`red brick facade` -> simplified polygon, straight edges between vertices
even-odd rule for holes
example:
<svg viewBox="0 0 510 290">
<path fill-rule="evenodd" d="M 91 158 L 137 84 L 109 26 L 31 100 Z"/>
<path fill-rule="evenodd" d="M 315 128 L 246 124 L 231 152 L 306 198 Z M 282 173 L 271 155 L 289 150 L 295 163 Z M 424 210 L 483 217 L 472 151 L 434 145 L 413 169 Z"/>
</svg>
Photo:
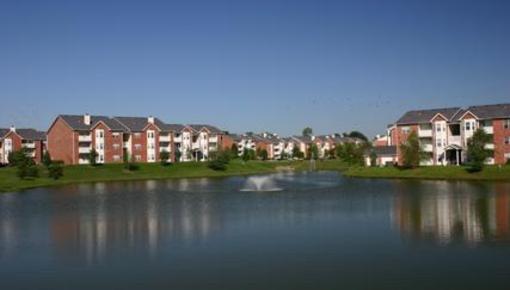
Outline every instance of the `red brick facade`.
<svg viewBox="0 0 510 290">
<path fill-rule="evenodd" d="M 498 119 L 493 121 L 493 126 L 494 148 L 494 158 L 496 164 L 503 164 L 507 162 L 504 154 L 510 154 L 510 144 L 505 144 L 506 138 L 510 138 L 510 128 L 505 128 L 505 119 Z"/>
</svg>

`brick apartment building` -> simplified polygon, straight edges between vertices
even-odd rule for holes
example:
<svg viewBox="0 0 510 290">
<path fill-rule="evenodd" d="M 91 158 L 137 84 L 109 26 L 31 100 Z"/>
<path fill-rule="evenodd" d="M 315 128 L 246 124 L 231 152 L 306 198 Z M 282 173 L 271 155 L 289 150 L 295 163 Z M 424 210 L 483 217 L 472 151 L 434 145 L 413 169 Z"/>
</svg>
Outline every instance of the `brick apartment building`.
<svg viewBox="0 0 510 290">
<path fill-rule="evenodd" d="M 18 151 L 22 149 L 26 150 L 26 154 L 33 159 L 35 163 L 41 163 L 42 157 L 45 151 L 45 143 L 46 137 L 44 132 L 29 128 L 24 128 L 16 129 L 14 126 L 9 129 L 0 129 L 0 164 L 9 164 L 9 155 L 13 152 Z"/>
<path fill-rule="evenodd" d="M 510 104 L 498 104 L 492 105 L 472 106 L 464 109 L 459 107 L 411 111 L 407 112 L 394 124 L 388 127 L 389 145 L 396 145 L 399 163 L 402 163 L 400 146 L 405 142 L 412 131 L 416 132 L 419 138 L 421 146 L 427 157 L 422 161 L 422 165 L 457 165 L 467 162 L 467 144 L 469 139 L 479 127 L 492 137 L 492 141 L 485 147 L 494 151 L 494 155 L 486 160 L 486 164 L 505 164 L 510 158 Z"/>
<path fill-rule="evenodd" d="M 232 140 L 228 137 L 226 133 L 213 126 L 207 125 L 190 125 L 168 124 L 155 117 L 116 117 L 86 115 L 59 115 L 53 122 L 48 130 L 47 137 L 48 150 L 53 160 L 61 160 L 66 164 L 89 164 L 88 157 L 93 148 L 97 154 L 96 163 L 116 163 L 121 162 L 126 158 L 138 162 L 146 162 L 150 163 L 160 161 L 160 155 L 164 150 L 170 154 L 170 162 L 175 160 L 176 152 L 179 151 L 180 161 L 203 161 L 207 160 L 209 153 L 232 144 Z"/>
</svg>

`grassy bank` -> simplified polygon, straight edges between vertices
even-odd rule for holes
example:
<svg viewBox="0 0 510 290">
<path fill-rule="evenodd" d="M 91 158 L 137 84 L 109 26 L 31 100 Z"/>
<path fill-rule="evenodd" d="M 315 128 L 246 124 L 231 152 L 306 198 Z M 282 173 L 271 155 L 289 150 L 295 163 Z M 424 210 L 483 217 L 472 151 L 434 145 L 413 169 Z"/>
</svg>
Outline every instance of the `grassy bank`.
<svg viewBox="0 0 510 290">
<path fill-rule="evenodd" d="M 90 182 L 112 181 L 135 180 L 160 179 L 205 177 L 215 177 L 241 175 L 271 173 L 283 168 L 293 168 L 294 165 L 300 166 L 299 162 L 295 164 L 290 162 L 260 162 L 256 161 L 244 162 L 237 160 L 233 160 L 228 166 L 227 170 L 223 171 L 215 171 L 207 167 L 207 163 L 193 163 L 195 162 L 173 164 L 164 167 L 159 164 L 140 164 L 138 170 L 134 171 L 125 171 L 122 164 L 112 164 L 93 167 L 84 165 L 82 166 L 66 166 L 64 169 L 64 175 L 60 180 L 55 180 L 48 178 L 45 170 L 42 166 L 39 173 L 41 177 L 29 180 L 20 180 L 16 175 L 16 168 L 0 168 L 0 192 L 9 192 L 38 187 L 62 185 L 75 183 Z"/>
<path fill-rule="evenodd" d="M 482 172 L 474 173 L 468 173 L 465 167 L 449 166 L 438 166 L 422 167 L 414 169 L 400 169 L 393 167 L 353 167 L 343 172 L 346 176 L 368 178 L 402 178 L 425 179 L 448 180 L 476 180 L 499 181 L 510 181 L 510 166 L 486 166 Z"/>
</svg>

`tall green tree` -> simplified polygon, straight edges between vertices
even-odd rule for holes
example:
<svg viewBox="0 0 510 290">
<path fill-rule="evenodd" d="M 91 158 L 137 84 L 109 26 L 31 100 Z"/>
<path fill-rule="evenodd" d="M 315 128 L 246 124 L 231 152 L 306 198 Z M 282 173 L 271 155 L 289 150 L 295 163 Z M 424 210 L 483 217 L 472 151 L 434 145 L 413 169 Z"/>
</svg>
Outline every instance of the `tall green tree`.
<svg viewBox="0 0 510 290">
<path fill-rule="evenodd" d="M 467 147 L 468 172 L 477 172 L 482 170 L 486 159 L 493 155 L 493 151 L 486 149 L 486 145 L 491 142 L 492 137 L 485 132 L 484 130 L 480 128 L 475 131 L 473 135 L 468 141 Z"/>
<path fill-rule="evenodd" d="M 304 158 L 304 154 L 300 149 L 298 146 L 294 146 L 292 152 L 292 158 L 302 159 Z"/>
<path fill-rule="evenodd" d="M 401 145 L 401 148 L 403 160 L 403 164 L 405 168 L 415 168 L 419 166 L 422 159 L 423 161 L 424 154 L 421 148 L 418 136 L 416 131 L 412 131 L 409 135 L 405 143 Z"/>
<path fill-rule="evenodd" d="M 336 156 L 341 160 L 348 164 L 353 165 L 363 165 L 365 147 L 360 144 L 360 145 L 353 143 L 347 142 L 349 143 L 345 143 L 337 145 L 335 149 Z"/>
<path fill-rule="evenodd" d="M 314 143 L 313 142 L 309 148 L 309 151 L 308 158 L 315 160 L 317 160 L 319 157 L 319 151 L 318 146 Z"/>
<path fill-rule="evenodd" d="M 313 129 L 309 127 L 307 127 L 302 130 L 302 135 L 307 137 L 311 137 L 313 133 Z"/>
<path fill-rule="evenodd" d="M 93 147 L 88 155 L 88 160 L 90 165 L 92 166 L 96 166 L 97 164 L 97 158 L 98 154 L 94 147 Z"/>
<path fill-rule="evenodd" d="M 47 168 L 52 164 L 52 160 L 49 152 L 47 151 L 45 151 L 42 157 L 42 161 L 43 165 Z"/>
<path fill-rule="evenodd" d="M 230 149 L 232 159 L 233 158 L 238 158 L 239 156 L 238 157 L 239 152 L 238 151 L 238 147 L 236 143 L 233 143 Z"/>
<path fill-rule="evenodd" d="M 348 136 L 346 137 L 357 138 L 363 140 L 364 142 L 368 142 L 368 138 L 362 133 L 358 131 L 352 131 L 346 135 Z"/>
<path fill-rule="evenodd" d="M 265 161 L 266 160 L 268 159 L 268 151 L 266 149 L 258 148 L 257 149 L 256 153 L 258 158 Z"/>
</svg>

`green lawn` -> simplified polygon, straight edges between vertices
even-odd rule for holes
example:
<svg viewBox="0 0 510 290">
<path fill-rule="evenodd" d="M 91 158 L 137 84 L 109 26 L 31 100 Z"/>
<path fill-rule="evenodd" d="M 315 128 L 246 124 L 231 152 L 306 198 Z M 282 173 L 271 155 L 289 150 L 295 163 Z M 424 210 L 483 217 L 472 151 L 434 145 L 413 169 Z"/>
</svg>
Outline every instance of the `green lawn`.
<svg viewBox="0 0 510 290">
<path fill-rule="evenodd" d="M 20 180 L 16 175 L 16 168 L 0 168 L 0 192 L 10 192 L 36 187 L 60 185 L 73 183 L 107 181 L 137 180 L 156 179 L 185 178 L 202 177 L 215 177 L 254 174 L 270 173 L 287 167 L 293 166 L 291 162 L 261 162 L 257 161 L 243 162 L 239 160 L 235 160 L 230 162 L 226 171 L 215 171 L 208 168 L 206 163 L 198 163 L 190 162 L 174 164 L 163 167 L 159 163 L 155 164 L 139 164 L 140 168 L 136 171 L 129 172 L 124 169 L 122 164 L 112 164 L 93 167 L 87 165 L 73 166 L 66 166 L 64 169 L 64 176 L 58 180 L 54 180 L 47 178 L 46 170 L 40 166 L 40 177 L 32 180 Z"/>
<path fill-rule="evenodd" d="M 506 165 L 507 166 L 486 166 L 482 172 L 474 173 L 468 173 L 465 167 L 449 166 L 436 166 L 422 167 L 414 169 L 400 169 L 393 167 L 354 167 L 350 168 L 344 172 L 344 175 L 352 177 L 375 178 L 404 178 L 427 179 L 470 180 L 508 181 L 510 181 L 510 166 Z"/>
</svg>

